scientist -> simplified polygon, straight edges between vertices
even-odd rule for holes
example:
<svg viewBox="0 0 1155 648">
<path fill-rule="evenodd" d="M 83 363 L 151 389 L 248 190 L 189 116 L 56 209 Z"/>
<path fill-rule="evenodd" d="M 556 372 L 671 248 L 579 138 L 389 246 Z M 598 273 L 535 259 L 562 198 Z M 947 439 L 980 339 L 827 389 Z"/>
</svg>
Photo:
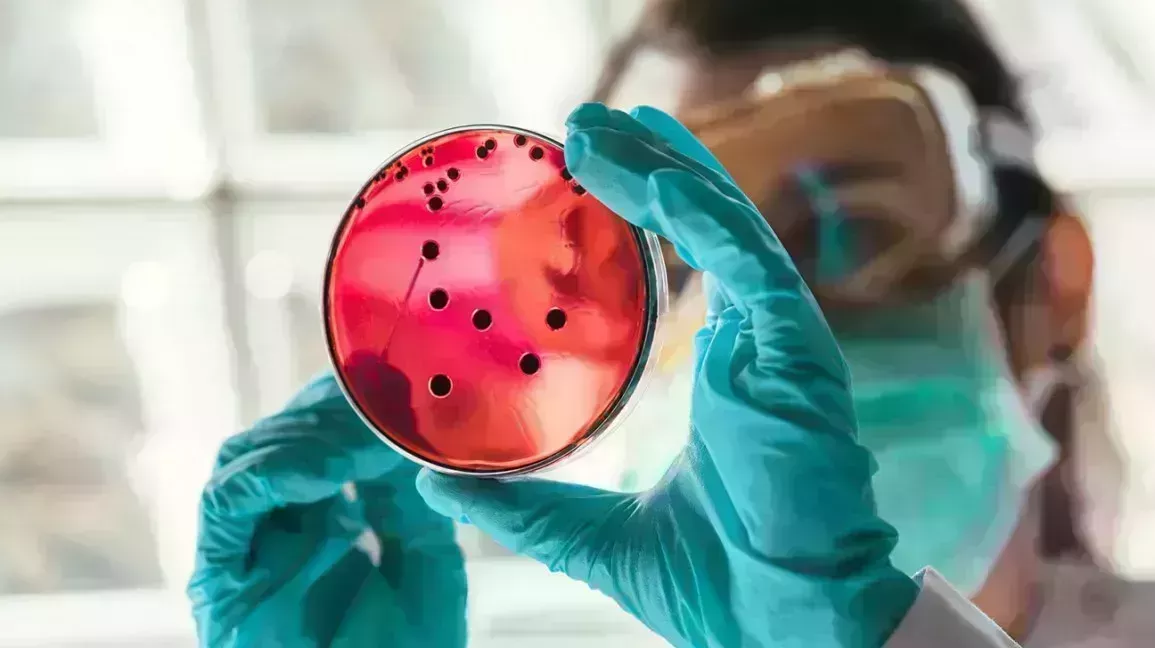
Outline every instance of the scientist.
<svg viewBox="0 0 1155 648">
<path fill-rule="evenodd" d="M 879 133 L 879 122 L 865 110 L 832 123 L 813 110 L 803 124 L 788 119 L 800 101 L 781 96 L 759 99 L 759 80 L 855 44 L 896 67 L 931 66 L 961 79 L 967 92 L 937 97 L 941 115 L 997 115 L 1027 131 L 1011 77 L 962 6 L 955 2 L 776 2 L 673 0 L 658 3 L 626 46 L 661 48 L 688 70 L 677 112 L 711 146 L 766 216 L 816 293 L 852 372 L 860 442 L 872 451 L 880 466 L 872 481 L 880 514 L 900 532 L 892 561 L 907 574 L 930 564 L 1017 639 L 1032 647 L 1148 645 L 1155 634 L 1155 587 L 1121 581 L 1089 560 L 1072 500 L 1070 416 L 1053 416 L 1069 406 L 1070 388 L 1044 381 L 1081 341 L 1090 282 L 1091 256 L 1085 233 L 1033 170 L 1029 148 L 1008 157 L 1015 144 L 1005 131 L 967 150 L 987 158 L 997 188 L 965 269 L 930 295 L 883 295 L 873 304 L 844 304 L 824 298 L 821 270 L 827 260 L 843 261 L 870 245 L 822 243 L 821 227 L 791 227 L 776 182 L 786 158 L 777 142 L 802 141 L 794 157 L 804 160 L 808 145 L 855 163 L 858 176 L 831 174 L 827 199 L 814 202 L 799 221 L 811 226 L 852 221 L 848 210 L 901 223 L 896 213 L 930 186 L 947 203 L 961 187 L 932 177 L 920 184 L 895 171 L 893 162 L 910 153 Z M 639 414 L 654 413 L 646 429 L 667 430 L 687 415 L 673 400 L 639 406 Z M 600 98 L 612 98 L 615 84 L 629 66 L 629 52 L 619 48 L 599 89 Z M 688 325 L 701 318 L 701 297 L 690 280 L 675 310 Z M 690 393 L 694 370 L 688 359 L 668 370 L 673 393 Z M 956 218 L 982 217 L 982 202 L 960 210 Z M 928 165 L 925 151 L 915 149 L 912 167 Z M 688 332 L 685 344 L 667 342 L 666 352 L 690 347 Z M 951 166 L 964 167 L 969 160 L 955 158 Z"/>
<path fill-rule="evenodd" d="M 767 222 L 707 150 L 676 120 L 651 108 L 627 114 L 587 103 L 567 120 L 566 164 L 583 186 L 625 219 L 670 241 L 689 265 L 709 277 L 707 321 L 695 337 L 693 405 L 687 446 L 659 484 L 641 493 L 624 494 L 553 482 L 452 478 L 421 470 L 395 454 L 364 427 L 328 375 L 310 385 L 282 411 L 226 442 L 203 496 L 195 573 L 189 587 L 200 639 L 204 646 L 462 646 L 466 639 L 464 561 L 453 540 L 452 520 L 474 525 L 501 544 L 601 591 L 675 646 L 905 647 L 978 648 L 1016 645 L 1000 629 L 932 570 L 908 577 L 891 560 L 897 533 L 878 513 L 870 478 L 876 464 L 860 442 L 848 368 L 814 298 Z M 377 538 L 368 546 L 359 540 L 366 530 Z"/>
</svg>

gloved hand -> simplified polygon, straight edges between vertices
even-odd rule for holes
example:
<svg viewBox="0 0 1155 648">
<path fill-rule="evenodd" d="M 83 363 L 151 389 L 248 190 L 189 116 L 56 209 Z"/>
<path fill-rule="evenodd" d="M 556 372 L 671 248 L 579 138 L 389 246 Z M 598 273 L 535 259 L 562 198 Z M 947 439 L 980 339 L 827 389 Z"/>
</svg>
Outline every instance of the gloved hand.
<svg viewBox="0 0 1155 648">
<path fill-rule="evenodd" d="M 675 646 L 780 646 L 857 648 L 882 646 L 917 597 L 917 586 L 889 562 L 896 532 L 876 515 L 870 480 L 874 466 L 870 453 L 858 444 L 847 366 L 815 302 L 772 230 L 705 148 L 674 119 L 653 109 L 640 108 L 630 115 L 588 103 L 570 115 L 566 165 L 582 185 L 626 220 L 671 240 L 683 259 L 711 279 L 709 315 L 697 338 L 690 441 L 679 459 L 655 489 L 638 494 L 611 493 L 576 485 L 530 480 L 504 482 L 448 477 L 423 470 L 417 486 L 434 509 L 478 527 L 509 549 L 526 554 L 605 593 Z"/>
<path fill-rule="evenodd" d="M 434 648 L 465 646 L 465 569 L 451 521 L 428 509 L 414 488 L 417 466 L 401 457 L 374 436 L 353 411 L 330 374 L 309 384 L 283 411 L 225 442 L 202 497 L 195 572 L 188 589 L 202 646 L 243 648 L 251 646 L 420 646 Z M 352 482 L 355 496 L 348 497 L 348 482 Z"/>
</svg>

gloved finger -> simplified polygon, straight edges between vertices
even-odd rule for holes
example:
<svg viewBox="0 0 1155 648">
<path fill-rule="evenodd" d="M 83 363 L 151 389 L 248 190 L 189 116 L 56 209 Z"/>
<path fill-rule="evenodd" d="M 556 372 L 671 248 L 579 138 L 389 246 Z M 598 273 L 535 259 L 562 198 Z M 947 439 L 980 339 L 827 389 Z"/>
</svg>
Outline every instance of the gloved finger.
<svg viewBox="0 0 1155 648">
<path fill-rule="evenodd" d="M 356 485 L 357 500 L 362 506 L 366 520 L 376 540 L 369 546 L 377 568 L 365 584 L 375 589 L 389 588 L 400 618 L 423 629 L 424 635 L 442 637 L 430 645 L 463 646 L 464 640 L 449 639 L 464 632 L 466 584 L 465 562 L 452 521 L 431 509 L 416 490 L 416 473 L 405 483 L 365 483 Z M 373 604 L 365 614 L 377 614 L 379 605 Z M 364 624 L 368 627 L 380 627 L 379 623 Z M 387 642 L 371 645 L 393 645 Z"/>
<path fill-rule="evenodd" d="M 430 509 L 416 489 L 415 481 L 419 467 L 413 463 L 412 477 L 403 483 L 364 482 L 355 484 L 356 500 L 362 509 L 365 522 L 384 544 L 391 544 L 393 550 L 433 555 L 443 555 L 451 560 L 458 552 L 453 524 L 442 515 Z"/>
<path fill-rule="evenodd" d="M 221 451 L 222 461 L 204 488 L 201 498 L 201 542 L 198 551 L 205 560 L 221 563 L 244 561 L 257 526 L 266 515 L 279 508 L 295 504 L 306 504 L 340 496 L 344 484 L 351 481 L 380 478 L 387 473 L 399 480 L 412 479 L 417 469 L 382 443 L 359 421 L 346 420 L 344 414 L 335 419 L 313 412 L 309 416 L 322 416 L 320 427 L 315 420 L 306 424 L 299 412 L 289 411 L 272 419 L 265 420 L 249 431 L 227 441 Z"/>
<path fill-rule="evenodd" d="M 698 438 L 715 465 L 726 467 L 716 474 L 746 532 L 737 537 L 761 556 L 780 557 L 821 573 L 834 574 L 839 566 L 828 562 L 833 555 L 844 561 L 843 567 L 859 559 L 875 559 L 890 552 L 894 530 L 876 517 L 870 483 L 875 464 L 869 451 L 856 442 L 854 412 L 846 386 L 819 376 L 807 375 L 805 367 L 796 366 L 784 372 L 764 376 L 753 361 L 734 366 L 756 332 L 749 329 L 733 308 L 720 316 L 714 335 L 704 342 L 692 407 L 697 412 L 707 412 L 718 425 L 697 425 Z M 827 512 L 815 517 L 816 509 Z"/>
<path fill-rule="evenodd" d="M 597 102 L 588 102 L 580 105 L 570 113 L 565 122 L 568 130 L 578 129 L 590 124 L 596 124 L 607 127 L 636 136 L 651 143 L 657 143 L 660 134 L 641 123 L 632 115 Z"/>
<path fill-rule="evenodd" d="M 603 104 L 590 102 L 580 105 L 566 118 L 567 129 L 573 130 L 595 126 L 605 127 L 636 136 L 649 143 L 668 146 L 678 153 L 705 169 L 709 169 L 729 181 L 733 179 L 711 152 L 687 129 L 673 117 L 656 108 L 644 105 L 635 107 L 628 113 L 607 107 Z"/>
<path fill-rule="evenodd" d="M 416 485 L 428 505 L 436 511 L 459 522 L 473 524 L 508 550 L 525 555 L 545 565 L 552 571 L 566 574 L 612 596 L 621 580 L 630 576 L 624 564 L 603 564 L 603 549 L 609 540 L 608 533 L 627 534 L 637 505 L 633 496 L 578 485 L 539 480 L 504 481 L 450 477 L 422 469 Z"/>
<path fill-rule="evenodd" d="M 687 130 L 673 118 L 653 108 L 639 107 L 630 114 L 609 110 L 600 104 L 584 104 L 572 112 L 566 124 L 571 133 L 586 128 L 608 128 L 621 133 L 635 136 L 699 174 L 730 198 L 744 202 L 754 208 L 753 204 L 733 182 L 730 176 L 708 150 Z M 676 241 L 670 241 L 679 257 L 694 269 L 701 270 L 695 263 L 690 253 Z M 713 284 L 711 298 L 729 303 L 730 299 L 724 286 Z M 637 114 L 659 127 L 651 129 L 647 124 L 638 119 Z"/>
<path fill-rule="evenodd" d="M 255 609 L 275 596 L 297 597 L 302 600 L 315 581 L 350 553 L 361 528 L 351 520 L 352 505 L 338 497 L 326 501 L 280 509 L 262 520 L 251 538 L 248 552 L 243 561 L 232 560 L 221 562 L 206 560 L 203 551 L 198 551 L 196 568 L 186 590 L 193 607 L 193 613 L 202 636 L 209 638 L 209 645 L 217 645 L 214 636 L 224 636 L 248 618 Z M 202 535 L 198 542 L 198 550 L 212 541 L 213 535 Z"/>
<path fill-rule="evenodd" d="M 677 224 L 695 229 L 695 243 L 704 245 L 700 255 L 709 269 L 735 298 L 735 307 L 747 317 L 746 325 L 753 340 L 754 357 L 744 360 L 750 363 L 751 379 L 774 381 L 789 377 L 808 385 L 830 387 L 843 397 L 833 404 L 853 418 L 849 393 L 850 377 L 843 356 L 815 300 L 780 245 L 772 245 L 754 238 L 756 234 L 740 227 L 725 228 L 725 209 L 734 204 L 721 198 L 707 186 L 691 181 L 677 171 L 661 171 L 650 178 L 653 200 L 650 210 L 659 222 Z M 696 232 L 708 228 L 712 222 L 724 225 L 710 237 L 696 238 Z M 754 230 L 759 232 L 765 221 L 757 221 Z M 744 368 L 732 362 L 735 373 Z M 667 181 L 662 175 L 678 174 Z M 723 215 L 715 222 L 713 214 Z"/>
<path fill-rule="evenodd" d="M 246 450 L 214 472 L 203 491 L 202 500 L 207 512 L 229 518 L 249 518 L 263 515 L 276 508 L 292 504 L 310 503 L 337 495 L 345 483 L 359 479 L 369 479 L 402 467 L 403 460 L 363 428 L 349 431 L 349 436 L 365 436 L 367 440 L 350 444 L 342 443 L 342 433 L 327 437 L 318 436 L 314 430 L 302 430 L 292 424 L 274 429 L 262 426 L 258 432 L 278 432 L 274 434 L 243 435 L 236 439 L 236 444 L 245 446 Z M 379 468 L 369 469 L 375 458 Z"/>
<path fill-rule="evenodd" d="M 663 139 L 675 150 L 702 165 L 713 170 L 733 184 L 733 178 L 707 147 L 693 135 L 691 131 L 670 115 L 658 109 L 645 105 L 636 107 L 630 112 L 630 116 Z"/>
<path fill-rule="evenodd" d="M 587 129 L 609 129 L 624 135 L 632 136 L 671 157 L 686 168 L 698 174 L 718 188 L 724 195 L 754 207 L 747 197 L 733 182 L 729 175 L 703 145 L 671 117 L 661 120 L 656 109 L 641 110 L 641 114 L 652 120 L 661 122 L 662 130 L 651 129 L 633 116 L 617 111 L 610 111 L 600 104 L 584 104 L 573 111 L 567 121 L 567 129 L 570 134 Z M 673 139 L 667 139 L 668 133 Z"/>
<path fill-rule="evenodd" d="M 780 286 L 801 281 L 770 228 L 756 211 L 745 202 L 728 198 L 713 184 L 665 149 L 658 149 L 638 137 L 600 126 L 591 126 L 569 132 L 565 150 L 567 163 L 574 176 L 601 201 L 631 223 L 667 238 L 685 255 L 687 263 L 716 275 L 736 300 L 751 301 L 751 289 L 761 293 L 766 285 Z M 679 214 L 676 220 L 667 219 L 651 205 L 659 191 L 681 185 L 691 186 L 712 197 L 708 206 L 713 212 Z M 707 266 L 706 259 L 719 257 L 716 251 L 720 244 L 726 244 L 726 256 L 738 255 L 730 264 Z M 756 283 L 741 278 L 747 270 L 756 270 Z M 748 293 L 740 296 L 734 293 L 741 288 Z"/>
<path fill-rule="evenodd" d="M 700 266 L 723 284 L 736 306 L 747 316 L 756 335 L 758 361 L 779 371 L 805 367 L 805 374 L 814 374 L 816 369 L 831 378 L 849 381 L 841 355 L 812 295 L 766 221 L 751 207 L 722 195 L 716 188 L 677 162 L 638 139 L 608 129 L 594 128 L 570 133 L 565 152 L 572 172 L 596 197 L 629 222 L 679 243 Z"/>
<path fill-rule="evenodd" d="M 640 124 L 650 129 L 669 144 L 674 150 L 723 176 L 735 189 L 731 196 L 738 195 L 753 208 L 753 203 L 738 190 L 733 178 L 707 147 L 688 129 L 672 116 L 658 109 L 648 106 L 637 106 L 630 113 Z M 706 327 L 712 328 L 716 315 L 733 303 L 726 293 L 725 288 L 708 275 L 704 277 L 703 288 L 707 297 L 707 312 Z"/>
<path fill-rule="evenodd" d="M 326 373 L 309 383 L 280 413 L 259 421 L 248 430 L 227 440 L 219 452 L 210 485 L 227 480 L 234 473 L 244 472 L 282 481 L 292 478 L 287 495 L 290 501 L 315 501 L 331 494 L 334 487 L 347 482 L 378 479 L 409 463 L 374 435 L 358 416 L 341 391 L 334 375 Z M 317 489 L 316 497 L 309 494 L 310 489 Z M 402 475 L 401 481 L 410 478 Z"/>
</svg>

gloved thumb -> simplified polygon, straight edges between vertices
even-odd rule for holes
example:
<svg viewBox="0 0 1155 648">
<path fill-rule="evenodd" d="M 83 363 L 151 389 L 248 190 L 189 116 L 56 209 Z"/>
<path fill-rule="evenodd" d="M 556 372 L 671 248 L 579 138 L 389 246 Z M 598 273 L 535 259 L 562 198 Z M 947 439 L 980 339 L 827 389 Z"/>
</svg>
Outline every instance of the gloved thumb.
<svg viewBox="0 0 1155 648">
<path fill-rule="evenodd" d="M 609 545 L 619 534 L 627 533 L 627 524 L 638 504 L 633 496 L 584 486 L 533 479 L 505 481 L 444 476 L 425 469 L 417 477 L 417 489 L 432 509 L 457 521 L 474 525 L 510 551 L 528 556 L 546 565 L 551 571 L 560 572 L 608 593 L 613 591 L 612 575 L 597 562 L 607 558 Z"/>
</svg>

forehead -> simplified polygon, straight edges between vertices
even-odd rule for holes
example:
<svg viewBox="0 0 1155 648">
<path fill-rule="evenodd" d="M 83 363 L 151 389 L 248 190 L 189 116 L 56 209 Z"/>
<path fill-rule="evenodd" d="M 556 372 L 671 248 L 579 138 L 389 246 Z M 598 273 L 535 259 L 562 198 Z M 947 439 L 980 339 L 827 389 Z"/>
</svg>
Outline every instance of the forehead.
<svg viewBox="0 0 1155 648">
<path fill-rule="evenodd" d="M 702 55 L 686 57 L 683 81 L 674 109 L 680 113 L 711 103 L 732 98 L 744 92 L 767 70 L 787 67 L 807 60 L 834 53 L 846 47 L 848 43 L 832 38 L 812 37 L 778 41 L 768 44 L 755 50 L 727 55 Z"/>
</svg>

